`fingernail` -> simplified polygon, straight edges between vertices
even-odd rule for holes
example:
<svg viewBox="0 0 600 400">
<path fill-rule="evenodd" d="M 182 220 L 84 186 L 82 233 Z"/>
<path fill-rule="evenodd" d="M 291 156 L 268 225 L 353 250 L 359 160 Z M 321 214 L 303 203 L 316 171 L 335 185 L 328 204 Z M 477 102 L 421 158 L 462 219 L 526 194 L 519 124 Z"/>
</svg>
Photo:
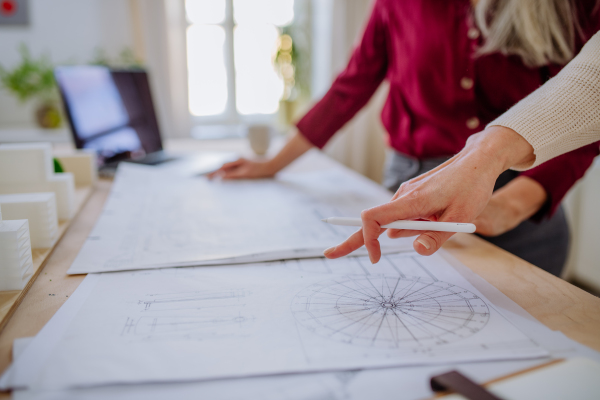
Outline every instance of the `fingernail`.
<svg viewBox="0 0 600 400">
<path fill-rule="evenodd" d="M 334 247 L 326 248 L 328 249 L 324 250 L 323 254 L 327 256 L 328 255 L 333 252 L 336 248 L 335 245 Z"/>
<path fill-rule="evenodd" d="M 431 246 L 426 240 L 422 239 L 417 239 L 416 241 L 421 244 L 428 250 L 432 247 Z"/>
<path fill-rule="evenodd" d="M 377 262 L 375 260 L 374 262 L 374 257 L 369 253 L 369 258 L 371 263 L 374 264 Z"/>
</svg>

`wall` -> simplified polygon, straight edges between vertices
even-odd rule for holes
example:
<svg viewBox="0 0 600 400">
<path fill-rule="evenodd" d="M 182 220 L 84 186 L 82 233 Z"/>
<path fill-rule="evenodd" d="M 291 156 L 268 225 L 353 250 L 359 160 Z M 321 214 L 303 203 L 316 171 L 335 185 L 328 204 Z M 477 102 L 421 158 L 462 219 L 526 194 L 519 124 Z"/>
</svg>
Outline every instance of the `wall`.
<svg viewBox="0 0 600 400">
<path fill-rule="evenodd" d="M 600 156 L 595 161 L 585 175 L 571 190 L 563 202 L 568 218 L 572 235 L 572 244 L 566 270 L 563 275 L 565 279 L 579 283 L 600 293 L 600 249 L 597 244 L 600 236 L 600 210 L 598 206 L 600 202 Z"/>
<path fill-rule="evenodd" d="M 19 62 L 20 56 L 17 50 L 20 43 L 26 44 L 35 57 L 48 53 L 53 63 L 86 63 L 93 59 L 96 49 L 103 48 L 109 56 L 115 56 L 126 47 L 133 48 L 134 39 L 132 30 L 130 2 L 123 0 L 29 0 L 30 16 L 29 26 L 23 27 L 0 27 L 0 64 L 6 67 L 13 67 Z M 5 91 L 0 90 L 0 126 L 24 126 L 32 125 L 32 103 L 25 107 Z"/>
</svg>

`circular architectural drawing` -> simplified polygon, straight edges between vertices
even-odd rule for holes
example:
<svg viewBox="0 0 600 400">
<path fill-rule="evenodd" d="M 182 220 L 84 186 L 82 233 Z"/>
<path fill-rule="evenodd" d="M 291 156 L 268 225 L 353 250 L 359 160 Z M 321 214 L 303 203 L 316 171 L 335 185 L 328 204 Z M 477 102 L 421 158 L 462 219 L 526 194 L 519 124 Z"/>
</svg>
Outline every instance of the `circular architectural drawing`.
<svg viewBox="0 0 600 400">
<path fill-rule="evenodd" d="M 423 346 L 441 345 L 459 340 L 472 335 L 482 329 L 489 319 L 489 308 L 483 300 L 469 291 L 446 282 L 398 277 L 374 276 L 347 276 L 343 278 L 324 281 L 308 287 L 297 294 L 292 303 L 292 311 L 300 324 L 316 334 L 347 343 L 385 348 L 413 348 Z"/>
</svg>

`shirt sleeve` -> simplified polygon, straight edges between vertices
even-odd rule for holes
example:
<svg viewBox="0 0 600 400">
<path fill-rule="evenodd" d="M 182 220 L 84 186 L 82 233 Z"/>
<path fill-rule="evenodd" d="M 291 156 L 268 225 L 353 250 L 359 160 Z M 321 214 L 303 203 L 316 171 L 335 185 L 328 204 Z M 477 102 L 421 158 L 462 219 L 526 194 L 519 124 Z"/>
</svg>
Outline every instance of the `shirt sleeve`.
<svg viewBox="0 0 600 400">
<path fill-rule="evenodd" d="M 296 125 L 299 131 L 315 146 L 322 148 L 333 135 L 361 109 L 369 100 L 385 77 L 388 61 L 386 43 L 386 30 L 384 26 L 384 12 L 381 0 L 378 0 L 374 6 L 361 40 L 354 50 L 347 66 L 337 77 L 328 91 L 320 101 L 314 105 Z"/>
<path fill-rule="evenodd" d="M 600 140 L 600 31 L 588 41 L 577 56 L 557 75 L 492 122 L 487 126 L 503 126 L 511 129 L 518 133 L 532 145 L 536 158 L 533 164 L 514 166 L 514 170 L 524 170 L 535 167 L 555 157 L 594 142 Z"/>
<path fill-rule="evenodd" d="M 570 189 L 585 173 L 592 163 L 594 159 L 600 152 L 600 142 L 590 144 L 565 154 L 559 156 L 537 167 L 533 168 L 521 173 L 521 175 L 526 176 L 536 181 L 543 186 L 548 196 L 546 203 L 532 218 L 534 220 L 540 220 L 547 216 L 551 216 L 557 209 L 565 195 Z"/>
</svg>

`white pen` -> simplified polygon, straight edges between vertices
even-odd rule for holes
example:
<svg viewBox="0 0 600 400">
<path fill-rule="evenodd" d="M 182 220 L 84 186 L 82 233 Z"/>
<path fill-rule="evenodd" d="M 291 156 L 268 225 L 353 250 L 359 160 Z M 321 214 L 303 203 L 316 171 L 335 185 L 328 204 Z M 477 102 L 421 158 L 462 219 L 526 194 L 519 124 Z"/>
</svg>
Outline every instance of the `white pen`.
<svg viewBox="0 0 600 400">
<path fill-rule="evenodd" d="M 473 233 L 476 229 L 476 225 L 469 223 L 443 222 L 426 221 L 399 220 L 386 225 L 383 225 L 382 228 L 396 229 L 413 230 L 452 232 Z M 321 220 L 324 222 L 335 225 L 362 227 L 362 220 L 359 218 L 337 217 L 331 217 Z"/>
</svg>

